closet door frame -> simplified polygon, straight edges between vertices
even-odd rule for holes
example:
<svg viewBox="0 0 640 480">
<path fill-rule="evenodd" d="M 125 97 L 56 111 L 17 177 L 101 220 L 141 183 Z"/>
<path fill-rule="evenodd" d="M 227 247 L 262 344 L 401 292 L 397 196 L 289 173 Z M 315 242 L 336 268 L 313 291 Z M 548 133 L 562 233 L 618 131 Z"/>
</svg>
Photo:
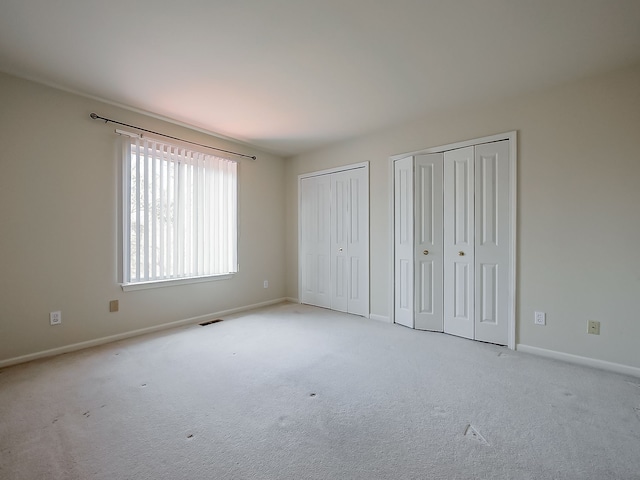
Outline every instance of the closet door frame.
<svg viewBox="0 0 640 480">
<path fill-rule="evenodd" d="M 395 221 L 394 200 L 395 196 L 394 169 L 394 162 L 410 156 L 433 153 L 442 153 L 447 151 L 485 143 L 495 142 L 505 140 L 509 140 L 509 217 L 510 221 L 509 236 L 509 259 L 508 304 L 507 308 L 508 316 L 508 340 L 507 347 L 514 351 L 516 347 L 516 291 L 517 243 L 516 239 L 517 223 L 517 130 L 503 133 L 424 149 L 395 155 L 389 157 L 389 174 L 390 202 L 389 211 L 390 215 L 389 242 L 390 247 L 389 260 L 389 272 L 391 272 L 389 283 L 389 298 L 390 322 L 395 323 L 394 313 L 395 291 L 394 275 L 395 241 Z"/>
<path fill-rule="evenodd" d="M 369 219 L 370 212 L 369 211 L 370 196 L 369 185 L 369 162 L 362 162 L 298 175 L 298 297 L 297 302 L 302 304 L 302 290 L 303 286 L 302 269 L 303 255 L 302 242 L 303 235 L 302 226 L 302 191 L 301 184 L 303 179 L 311 177 L 327 175 L 344 172 L 357 169 L 364 169 L 367 182 L 367 195 L 366 202 L 367 230 L 366 228 L 367 238 L 365 242 L 366 253 L 365 251 L 366 285 L 366 311 L 363 316 L 370 319 L 370 260 L 369 237 L 370 230 Z"/>
</svg>

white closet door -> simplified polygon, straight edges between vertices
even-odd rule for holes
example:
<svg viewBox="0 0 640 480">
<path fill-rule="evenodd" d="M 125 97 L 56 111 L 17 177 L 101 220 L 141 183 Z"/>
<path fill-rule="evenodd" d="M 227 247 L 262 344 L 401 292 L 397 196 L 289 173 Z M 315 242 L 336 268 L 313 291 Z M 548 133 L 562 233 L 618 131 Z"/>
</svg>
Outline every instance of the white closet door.
<svg viewBox="0 0 640 480">
<path fill-rule="evenodd" d="M 348 179 L 347 223 L 348 228 L 347 241 L 347 261 L 346 265 L 348 272 L 348 294 L 347 313 L 369 316 L 369 207 L 368 170 L 363 167 L 346 172 Z"/>
<path fill-rule="evenodd" d="M 475 289 L 475 339 L 498 344 L 506 345 L 508 340 L 509 231 L 510 220 L 509 213 L 509 143 L 507 140 L 475 146 L 475 244 L 476 266 Z"/>
<path fill-rule="evenodd" d="M 331 309 L 344 312 L 348 312 L 349 286 L 350 280 L 348 248 L 349 241 L 348 237 L 350 217 L 349 212 L 349 204 L 350 176 L 348 171 L 330 175 L 331 187 L 331 198 L 330 231 L 331 242 L 330 246 L 331 264 Z"/>
<path fill-rule="evenodd" d="M 415 156 L 415 249 L 414 253 L 415 263 L 415 328 L 424 330 L 443 331 L 443 230 L 443 153 L 438 153 Z"/>
<path fill-rule="evenodd" d="M 300 302 L 369 317 L 369 201 L 368 170 L 366 166 L 355 166 L 348 170 L 332 173 L 319 174 L 300 178 Z"/>
<path fill-rule="evenodd" d="M 325 175 L 305 178 L 301 179 L 301 269 L 301 303 L 330 308 L 331 306 L 330 251 L 330 177 Z"/>
<path fill-rule="evenodd" d="M 414 327 L 414 208 L 413 181 L 413 156 L 395 161 L 394 166 L 394 180 L 395 184 L 394 193 L 394 234 L 395 238 L 394 261 L 395 290 L 394 295 L 394 318 L 396 323 L 412 328 Z"/>
<path fill-rule="evenodd" d="M 451 334 L 474 339 L 474 282 L 475 278 L 474 267 L 474 146 L 445 152 L 444 157 L 444 283 L 445 287 L 444 304 L 444 331 Z"/>
</svg>

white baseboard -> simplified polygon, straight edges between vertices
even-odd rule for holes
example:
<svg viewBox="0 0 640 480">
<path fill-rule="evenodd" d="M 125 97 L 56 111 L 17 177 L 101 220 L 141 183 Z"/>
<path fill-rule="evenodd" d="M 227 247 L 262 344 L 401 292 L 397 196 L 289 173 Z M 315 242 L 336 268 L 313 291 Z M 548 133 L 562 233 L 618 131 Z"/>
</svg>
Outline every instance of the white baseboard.
<svg viewBox="0 0 640 480">
<path fill-rule="evenodd" d="M 289 297 L 285 297 L 284 300 L 290 303 L 300 304 L 298 303 L 300 303 L 298 299 L 297 298 Z"/>
<path fill-rule="evenodd" d="M 199 316 L 184 319 L 163 324 L 118 334 L 47 350 L 33 353 L 3 360 L 0 360 L 0 368 L 62 354 L 84 349 L 129 338 L 159 331 L 197 323 L 201 323 L 212 319 L 245 311 L 273 305 L 287 301 L 284 297 L 276 299 Z"/>
<path fill-rule="evenodd" d="M 370 314 L 369 317 L 370 319 L 387 323 L 391 323 L 391 320 L 389 316 L 385 316 L 374 314 Z"/>
<path fill-rule="evenodd" d="M 518 344 L 515 350 L 523 352 L 554 359 L 605 370 L 617 373 L 638 377 L 640 377 L 640 368 L 586 357 L 550 350 L 522 344 Z"/>
</svg>

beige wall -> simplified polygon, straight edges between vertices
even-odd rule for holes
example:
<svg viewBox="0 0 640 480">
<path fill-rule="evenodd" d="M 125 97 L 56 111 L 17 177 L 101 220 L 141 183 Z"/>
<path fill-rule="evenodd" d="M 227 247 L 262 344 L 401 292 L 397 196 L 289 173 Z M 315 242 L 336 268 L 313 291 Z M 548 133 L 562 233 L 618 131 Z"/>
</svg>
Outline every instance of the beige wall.
<svg viewBox="0 0 640 480">
<path fill-rule="evenodd" d="M 281 158 L 96 101 L 5 75 L 0 73 L 0 361 L 179 320 L 277 299 L 284 296 L 284 162 Z M 92 110 L 101 115 L 199 142 L 258 156 L 258 161 L 240 160 L 240 232 L 239 251 L 240 273 L 230 280 L 123 293 L 117 282 L 117 185 L 114 126 L 88 118 Z M 63 325 L 49 326 L 49 311 L 62 310 Z M 111 299 L 120 300 L 120 312 L 108 313 L 108 306 Z M 263 279 L 269 279 L 269 289 L 263 289 Z"/>
<path fill-rule="evenodd" d="M 389 156 L 396 154 L 517 129 L 519 145 L 517 343 L 638 367 L 637 340 L 640 336 L 640 215 L 640 151 L 636 145 L 640 128 L 640 66 L 522 97 L 426 117 L 379 133 L 286 160 L 93 100 L 0 74 L 0 362 L 11 358 L 287 296 L 297 298 L 297 176 L 301 173 L 364 161 L 370 161 L 371 199 L 371 314 L 389 316 Z M 259 156 L 258 162 L 240 161 L 240 272 L 233 280 L 123 293 L 117 282 L 116 194 L 117 186 L 114 127 L 88 118 L 90 111 L 182 137 Z M 54 309 L 63 311 L 63 326 L 50 327 L 47 314 Z M 588 318 L 602 321 L 601 336 L 586 335 Z M 547 327 L 533 326 L 533 310 L 547 311 Z M 120 313 L 108 313 L 108 300 L 120 299 Z M 262 289 L 262 280 L 269 279 L 270 289 Z"/>
<path fill-rule="evenodd" d="M 390 202 L 389 156 L 397 154 L 513 130 L 518 130 L 518 206 L 517 343 L 640 368 L 638 342 L 640 335 L 640 220 L 640 66 L 514 99 L 434 115 L 368 136 L 290 159 L 287 166 L 287 296 L 297 297 L 297 176 L 302 173 L 363 161 L 370 161 L 371 203 L 371 314 L 390 316 L 389 276 L 390 234 L 389 216 Z M 588 319 L 601 321 L 601 336 L 586 335 Z M 547 311 L 547 327 L 533 325 L 533 310 Z"/>
</svg>

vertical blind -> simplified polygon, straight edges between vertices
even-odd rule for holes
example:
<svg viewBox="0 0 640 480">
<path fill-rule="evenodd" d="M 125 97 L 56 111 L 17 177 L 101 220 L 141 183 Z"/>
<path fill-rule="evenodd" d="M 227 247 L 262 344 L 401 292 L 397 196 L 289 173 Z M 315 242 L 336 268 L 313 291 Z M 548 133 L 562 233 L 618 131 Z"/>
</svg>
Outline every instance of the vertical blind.
<svg viewBox="0 0 640 480">
<path fill-rule="evenodd" d="M 237 163 L 227 159 L 146 138 L 126 137 L 124 148 L 124 283 L 138 283 L 229 274 L 237 271 Z"/>
</svg>

